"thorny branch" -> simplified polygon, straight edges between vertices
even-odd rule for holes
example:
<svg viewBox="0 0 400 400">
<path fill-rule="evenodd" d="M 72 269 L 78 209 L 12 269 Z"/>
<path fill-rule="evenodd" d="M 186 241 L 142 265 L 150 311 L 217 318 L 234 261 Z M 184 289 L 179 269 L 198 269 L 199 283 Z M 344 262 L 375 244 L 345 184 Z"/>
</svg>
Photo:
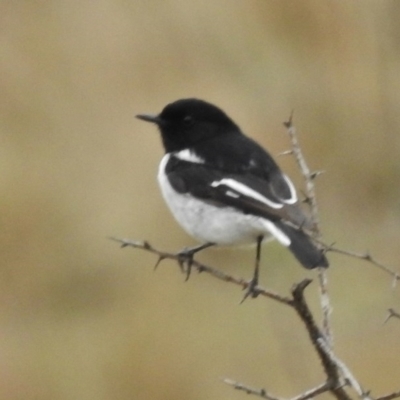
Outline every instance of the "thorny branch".
<svg viewBox="0 0 400 400">
<path fill-rule="evenodd" d="M 293 124 L 293 111 L 288 119 L 289 120 L 283 123 L 287 130 L 291 143 L 292 150 L 289 152 L 294 156 L 305 181 L 307 202 L 310 206 L 311 218 L 314 226 L 316 239 L 321 236 L 319 224 L 319 216 L 314 183 L 315 178 L 321 173 L 320 171 L 312 172 L 309 168 L 304 157 L 298 140 L 296 128 Z M 328 292 L 328 285 L 327 272 L 325 268 L 318 268 L 318 276 L 320 295 L 321 306 L 323 315 L 323 328 L 325 337 L 329 345 L 333 347 L 333 336 L 330 324 L 330 316 L 332 312 L 332 308 L 330 304 L 330 300 Z"/>
<path fill-rule="evenodd" d="M 283 296 L 271 290 L 258 286 L 254 288 L 256 294 L 262 296 L 267 297 L 294 309 L 304 324 L 309 334 L 310 340 L 320 359 L 325 371 L 327 378 L 325 382 L 315 388 L 294 397 L 289 400 L 306 400 L 317 395 L 328 391 L 338 400 L 351 400 L 345 389 L 348 386 L 352 387 L 359 397 L 364 400 L 372 400 L 367 391 L 364 391 L 345 364 L 334 354 L 332 348 L 327 344 L 325 336 L 315 321 L 304 296 L 304 292 L 306 288 L 311 282 L 308 278 L 294 285 L 291 291 L 291 296 Z M 159 257 L 156 266 L 163 260 L 169 259 L 176 261 L 180 268 L 182 264 L 182 257 L 180 253 L 172 253 L 158 250 L 148 242 L 134 241 L 126 239 L 110 238 L 124 247 L 131 247 L 149 252 Z M 243 289 L 247 288 L 249 284 L 247 280 L 230 275 L 213 267 L 208 266 L 193 259 L 191 267 L 199 272 L 204 272 L 222 281 L 231 283 L 239 286 Z M 268 400 L 286 400 L 269 394 L 265 389 L 255 389 L 231 380 L 224 381 L 239 390 L 242 390 L 249 394 L 257 395 Z M 391 400 L 400 396 L 400 392 L 396 392 L 375 400 Z"/>
<path fill-rule="evenodd" d="M 400 279 L 400 274 L 382 263 L 375 259 L 369 252 L 361 253 L 345 250 L 338 248 L 333 245 L 327 245 L 321 242 L 318 242 L 323 245 L 327 252 L 331 252 L 341 254 L 350 257 L 355 258 L 366 261 L 371 264 L 377 267 L 386 273 L 392 276 L 393 280 L 392 285 L 393 289 L 397 284 Z"/>
<path fill-rule="evenodd" d="M 368 253 L 363 254 L 342 250 L 332 246 L 328 246 L 320 241 L 321 233 L 319 225 L 319 216 L 316 198 L 314 180 L 324 171 L 311 171 L 308 166 L 303 155 L 298 139 L 296 130 L 293 124 L 293 111 L 288 121 L 284 123 L 291 142 L 292 149 L 286 153 L 294 156 L 305 181 L 306 189 L 306 201 L 310 207 L 311 218 L 315 227 L 315 239 L 326 251 L 334 252 L 361 259 L 367 261 L 381 269 L 393 277 L 393 288 L 400 279 L 400 275 L 388 267 L 379 262 Z M 331 374 L 336 370 L 340 372 L 342 380 L 353 388 L 359 397 L 365 399 L 369 398 L 368 393 L 363 390 L 346 365 L 336 357 L 332 350 L 333 342 L 332 332 L 330 326 L 330 315 L 332 310 L 327 289 L 327 274 L 326 269 L 320 268 L 318 273 L 321 305 L 323 314 L 323 326 L 324 336 L 318 339 L 320 350 L 317 349 L 328 377 L 335 376 Z M 300 314 L 307 328 L 312 340 L 312 325 L 306 323 Z M 389 309 L 389 317 L 400 317 L 393 309 Z M 335 364 L 335 368 L 330 369 L 331 363 Z M 321 348 L 325 350 L 321 353 Z M 392 393 L 395 397 L 400 397 Z M 328 355 L 327 359 L 324 355 Z"/>
<path fill-rule="evenodd" d="M 269 400 L 285 400 L 281 398 L 273 395 L 269 393 L 264 389 L 252 388 L 248 386 L 230 379 L 223 379 L 224 383 L 234 387 L 234 389 L 238 390 L 243 391 L 247 394 L 257 395 L 259 397 Z M 304 392 L 300 395 L 293 397 L 288 400 L 307 400 L 326 392 L 330 389 L 330 385 L 328 383 L 324 383 L 316 387 L 308 390 Z"/>
<path fill-rule="evenodd" d="M 169 259 L 177 261 L 180 267 L 182 264 L 181 254 L 177 253 L 171 253 L 158 250 L 151 245 L 146 241 L 134 241 L 127 239 L 122 239 L 111 237 L 110 239 L 120 243 L 121 247 L 131 247 L 152 253 L 158 256 L 158 259 L 155 265 L 156 268 L 164 259 Z M 242 278 L 235 277 L 217 269 L 199 262 L 193 259 L 191 262 L 191 268 L 196 270 L 200 273 L 205 272 L 220 280 L 238 285 L 244 290 L 248 288 L 249 284 L 249 281 Z M 291 300 L 290 298 L 280 295 L 274 291 L 257 286 L 253 291 L 258 295 L 268 297 L 283 304 L 290 304 Z"/>
<path fill-rule="evenodd" d="M 292 149 L 290 152 L 286 152 L 286 154 L 293 154 L 301 172 L 303 176 L 306 186 L 306 191 L 307 201 L 310 205 L 311 217 L 316 233 L 317 237 L 320 236 L 319 220 L 319 216 L 317 203 L 316 198 L 314 180 L 321 172 L 311 172 L 306 162 L 304 157 L 298 140 L 297 133 L 296 129 L 293 124 L 293 110 L 288 120 L 289 121 L 284 122 L 284 126 L 287 128 L 287 132 L 289 136 L 291 143 Z"/>
<path fill-rule="evenodd" d="M 253 388 L 246 385 L 227 378 L 223 380 L 223 382 L 229 385 L 235 387 L 233 388 L 240 391 L 244 391 L 247 394 L 252 394 L 267 400 L 282 400 L 281 398 L 273 395 L 268 392 L 264 389 Z"/>
</svg>

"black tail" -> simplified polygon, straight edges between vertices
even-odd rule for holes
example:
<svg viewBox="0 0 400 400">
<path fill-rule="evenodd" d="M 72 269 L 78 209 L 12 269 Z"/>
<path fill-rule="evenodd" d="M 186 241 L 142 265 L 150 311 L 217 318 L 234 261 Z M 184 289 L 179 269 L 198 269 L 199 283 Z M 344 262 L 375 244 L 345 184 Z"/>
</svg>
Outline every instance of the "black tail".
<svg viewBox="0 0 400 400">
<path fill-rule="evenodd" d="M 328 267 L 329 263 L 323 251 L 314 244 L 311 239 L 306 233 L 301 230 L 294 228 L 283 223 L 275 223 L 275 225 L 289 237 L 292 243 L 288 246 L 292 253 L 303 266 L 308 269 L 312 269 L 318 267 Z"/>
</svg>

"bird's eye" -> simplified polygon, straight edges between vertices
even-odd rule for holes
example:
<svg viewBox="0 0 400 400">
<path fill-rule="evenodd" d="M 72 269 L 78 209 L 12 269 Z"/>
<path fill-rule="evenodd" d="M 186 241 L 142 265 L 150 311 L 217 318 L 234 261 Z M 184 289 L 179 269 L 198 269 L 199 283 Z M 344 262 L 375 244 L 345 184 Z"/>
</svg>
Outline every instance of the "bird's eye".
<svg viewBox="0 0 400 400">
<path fill-rule="evenodd" d="M 188 115 L 184 117 L 183 122 L 186 127 L 188 127 L 192 125 L 193 125 L 193 119 L 191 115 Z"/>
</svg>

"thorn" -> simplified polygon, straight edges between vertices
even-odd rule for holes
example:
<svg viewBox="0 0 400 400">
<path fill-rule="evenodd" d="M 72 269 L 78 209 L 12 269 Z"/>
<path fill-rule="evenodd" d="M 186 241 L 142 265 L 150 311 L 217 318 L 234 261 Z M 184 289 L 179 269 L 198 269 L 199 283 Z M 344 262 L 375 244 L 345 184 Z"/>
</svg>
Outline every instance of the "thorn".
<svg viewBox="0 0 400 400">
<path fill-rule="evenodd" d="M 291 155 L 293 154 L 293 150 L 286 150 L 288 151 L 284 151 L 278 154 L 278 156 L 282 156 Z"/>
<path fill-rule="evenodd" d="M 366 251 L 363 257 L 364 259 L 368 261 L 372 261 L 372 257 L 370 253 L 368 252 L 370 251 Z"/>
<path fill-rule="evenodd" d="M 165 260 L 167 257 L 160 255 L 158 258 L 158 259 L 155 265 L 154 266 L 153 270 L 155 271 L 163 260 Z"/>
<path fill-rule="evenodd" d="M 344 381 L 345 386 L 350 386 L 351 384 L 350 379 L 346 377 L 345 376 Z"/>
<path fill-rule="evenodd" d="M 323 174 L 327 171 L 323 170 L 318 170 L 314 171 L 309 174 L 309 178 L 312 180 L 316 179 L 319 175 Z"/>
<path fill-rule="evenodd" d="M 284 126 L 289 129 L 290 128 L 293 126 L 292 122 L 293 120 L 294 110 L 292 109 L 291 113 L 288 120 L 283 123 Z"/>
<path fill-rule="evenodd" d="M 389 321 L 392 316 L 392 315 L 390 312 L 386 317 L 382 325 L 384 325 Z"/>
<path fill-rule="evenodd" d="M 326 246 L 326 252 L 327 252 L 334 248 L 334 247 L 336 243 L 337 242 L 332 242 L 332 243 Z"/>
<path fill-rule="evenodd" d="M 191 260 L 188 260 L 186 270 L 186 275 L 185 282 L 187 282 L 188 281 L 191 274 L 192 267 L 193 261 L 193 259 L 189 259 Z"/>
<path fill-rule="evenodd" d="M 397 314 L 395 310 L 391 308 L 388 309 L 388 314 L 386 318 L 383 323 L 384 324 L 386 324 L 392 317 L 397 316 Z"/>
<path fill-rule="evenodd" d="M 199 265 L 197 269 L 198 269 L 198 272 L 199 274 L 205 271 L 206 270 L 204 266 L 200 265 Z"/>
<path fill-rule="evenodd" d="M 308 196 L 307 195 L 303 190 L 299 190 L 299 193 L 300 191 L 302 197 L 303 197 L 302 203 L 307 204 L 311 204 L 311 198 Z"/>
<path fill-rule="evenodd" d="M 400 276 L 396 273 L 395 273 L 393 278 L 392 285 L 392 289 L 395 289 L 397 285 L 397 281 L 400 280 Z"/>
<path fill-rule="evenodd" d="M 371 390 L 368 390 L 362 393 L 362 398 L 365 399 L 369 398 L 370 396 Z"/>
<path fill-rule="evenodd" d="M 321 253 L 324 255 L 328 253 L 329 249 L 330 248 L 322 248 Z"/>
</svg>

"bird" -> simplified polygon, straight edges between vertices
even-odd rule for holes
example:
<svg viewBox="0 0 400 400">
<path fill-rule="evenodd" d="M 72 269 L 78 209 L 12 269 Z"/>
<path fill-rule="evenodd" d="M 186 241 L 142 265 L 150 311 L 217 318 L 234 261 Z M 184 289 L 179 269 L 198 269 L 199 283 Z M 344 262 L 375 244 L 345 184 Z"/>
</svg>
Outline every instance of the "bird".
<svg viewBox="0 0 400 400">
<path fill-rule="evenodd" d="M 310 233 L 313 229 L 313 224 L 309 217 L 302 211 L 295 187 L 290 179 L 280 168 L 268 151 L 251 138 L 245 135 L 239 127 L 222 109 L 208 102 L 195 98 L 185 98 L 167 104 L 159 114 L 136 114 L 138 119 L 155 124 L 158 128 L 165 152 L 158 169 L 158 182 L 164 199 L 176 220 L 184 230 L 201 244 L 192 248 L 185 248 L 179 254 L 189 260 L 188 271 L 190 267 L 190 261 L 197 252 L 211 246 L 239 245 L 249 243 L 256 244 L 256 259 L 253 277 L 248 286 L 248 291 L 245 298 L 250 294 L 256 298 L 255 289 L 258 283 L 262 243 L 272 237 L 291 251 L 300 264 L 307 269 L 322 267 L 328 267 L 329 263 L 323 251 L 313 240 Z"/>
</svg>

